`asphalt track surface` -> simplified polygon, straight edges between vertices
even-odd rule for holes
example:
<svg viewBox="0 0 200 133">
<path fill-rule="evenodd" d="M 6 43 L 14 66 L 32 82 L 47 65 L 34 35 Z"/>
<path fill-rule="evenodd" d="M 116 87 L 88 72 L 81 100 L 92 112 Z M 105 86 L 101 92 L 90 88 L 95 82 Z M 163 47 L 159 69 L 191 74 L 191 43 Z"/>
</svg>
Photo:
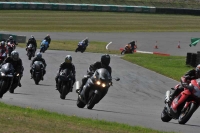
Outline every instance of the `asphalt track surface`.
<svg viewBox="0 0 200 133">
<path fill-rule="evenodd" d="M 63 51 L 47 50 L 43 55 L 47 64 L 47 73 L 44 77 L 44 81 L 41 81 L 39 85 L 35 85 L 33 80 L 30 77 L 30 64 L 31 62 L 26 55 L 26 52 L 24 48 L 18 48 L 15 50 L 19 51 L 21 57 L 25 68 L 24 75 L 21 80 L 22 86 L 17 88 L 14 94 L 6 93 L 0 101 L 10 104 L 25 107 L 29 107 L 39 109 L 43 109 L 64 114 L 109 121 L 113 121 L 133 125 L 138 125 L 164 131 L 170 131 L 186 133 L 191 132 L 198 133 L 200 126 L 199 122 L 200 112 L 198 109 L 191 118 L 185 125 L 181 125 L 175 120 L 165 123 L 161 121 L 160 116 L 164 106 L 164 96 L 166 91 L 177 84 L 178 82 L 149 70 L 121 59 L 119 56 L 111 55 L 112 77 L 120 77 L 121 81 L 113 81 L 113 86 L 111 86 L 106 96 L 91 110 L 85 108 L 81 109 L 76 106 L 77 95 L 74 91 L 66 96 L 65 100 L 60 99 L 58 91 L 55 90 L 55 77 L 60 64 L 64 59 L 67 54 L 72 55 L 74 63 L 76 67 L 76 76 L 78 81 L 80 81 L 85 73 L 89 65 L 94 62 L 100 60 L 101 53 L 76 53 L 72 51 Z M 192 33 L 173 33 L 112 33 L 50 33 L 52 40 L 80 40 L 87 36 L 92 40 L 97 41 L 114 42 L 108 47 L 111 49 L 117 49 L 130 40 L 137 38 L 137 42 L 141 42 L 139 46 L 139 50 L 149 51 L 154 50 L 153 45 L 146 45 L 142 42 L 154 42 L 155 38 L 159 38 L 163 45 L 159 45 L 157 50 L 162 50 L 166 53 L 173 55 L 181 55 L 185 56 L 187 52 L 198 52 L 198 46 L 189 48 L 190 38 L 193 37 L 198 37 L 199 33 L 196 32 Z M 28 33 L 22 32 L 17 34 L 30 36 L 32 34 L 38 39 L 42 39 L 48 33 Z M 164 46 L 166 40 L 170 40 L 175 43 L 178 39 L 182 38 L 181 42 L 184 42 L 180 49 L 177 48 L 177 44 L 167 43 L 170 45 Z M 14 34 L 17 32 L 11 32 Z"/>
</svg>

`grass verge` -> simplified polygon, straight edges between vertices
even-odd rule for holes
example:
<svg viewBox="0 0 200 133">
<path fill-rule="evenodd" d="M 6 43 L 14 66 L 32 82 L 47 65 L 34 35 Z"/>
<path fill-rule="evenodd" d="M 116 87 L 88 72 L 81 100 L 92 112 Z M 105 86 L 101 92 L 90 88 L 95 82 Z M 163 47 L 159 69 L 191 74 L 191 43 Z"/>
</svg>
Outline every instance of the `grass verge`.
<svg viewBox="0 0 200 133">
<path fill-rule="evenodd" d="M 157 32 L 168 31 L 175 32 L 181 31 L 179 32 L 188 31 L 195 32 L 200 31 L 200 26 L 199 24 L 200 20 L 200 16 L 184 15 L 176 15 L 156 14 L 134 13 L 109 12 L 89 12 L 67 11 L 51 11 L 29 10 L 0 10 L 0 29 L 4 31 L 27 31 L 25 32 L 33 31 L 44 32 L 44 31 L 67 32 Z"/>
<path fill-rule="evenodd" d="M 0 132 L 8 133 L 12 132 L 19 133 L 23 132 L 24 133 L 168 133 L 166 132 L 165 132 L 153 130 L 149 128 L 145 128 L 137 126 L 130 126 L 125 124 L 121 124 L 114 122 L 109 122 L 101 120 L 93 119 L 82 118 L 75 116 L 68 116 L 56 113 L 46 112 L 48 111 L 42 110 L 36 110 L 26 107 L 28 108 L 23 108 L 15 106 L 7 105 L 1 102 L 0 103 L 0 119 L 0 127 L 1 131 Z"/>
</svg>

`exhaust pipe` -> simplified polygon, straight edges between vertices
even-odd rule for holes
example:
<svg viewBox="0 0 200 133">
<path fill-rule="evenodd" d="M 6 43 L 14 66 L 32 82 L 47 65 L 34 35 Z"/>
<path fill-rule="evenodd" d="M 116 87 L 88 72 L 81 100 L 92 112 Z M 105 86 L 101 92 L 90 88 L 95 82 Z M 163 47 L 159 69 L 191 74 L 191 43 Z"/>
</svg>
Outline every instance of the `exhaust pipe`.
<svg viewBox="0 0 200 133">
<path fill-rule="evenodd" d="M 76 81 L 76 90 L 79 90 L 80 89 L 80 85 L 79 81 Z"/>
<path fill-rule="evenodd" d="M 168 100 L 169 102 L 170 97 L 170 93 L 171 93 L 169 89 L 167 92 L 166 90 L 165 99 L 165 104 Z"/>
</svg>

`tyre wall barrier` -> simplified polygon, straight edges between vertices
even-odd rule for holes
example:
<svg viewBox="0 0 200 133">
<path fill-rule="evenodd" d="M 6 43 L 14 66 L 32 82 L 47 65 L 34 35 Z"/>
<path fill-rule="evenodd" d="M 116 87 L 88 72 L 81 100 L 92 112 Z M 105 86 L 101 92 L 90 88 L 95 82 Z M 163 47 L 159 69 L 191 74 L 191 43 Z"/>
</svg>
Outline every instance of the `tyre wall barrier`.
<svg viewBox="0 0 200 133">
<path fill-rule="evenodd" d="M 6 40 L 10 37 L 8 36 L 13 36 L 14 40 L 16 40 L 16 42 L 21 43 L 26 43 L 26 36 L 22 35 L 18 35 L 8 34 L 4 34 L 0 33 L 0 40 Z"/>
<path fill-rule="evenodd" d="M 200 51 L 197 51 L 197 53 L 187 53 L 186 61 L 186 65 L 191 65 L 189 66 L 196 67 L 199 63 L 200 65 Z"/>
<path fill-rule="evenodd" d="M 91 4 L 77 4 L 59 3 L 46 3 L 28 2 L 0 2 L 0 10 L 55 10 L 80 11 L 93 11 L 112 12 L 129 12 L 148 13 L 154 13 L 156 12 L 156 8 L 155 7 L 145 6 L 134 6 L 116 5 L 109 5 Z"/>
</svg>

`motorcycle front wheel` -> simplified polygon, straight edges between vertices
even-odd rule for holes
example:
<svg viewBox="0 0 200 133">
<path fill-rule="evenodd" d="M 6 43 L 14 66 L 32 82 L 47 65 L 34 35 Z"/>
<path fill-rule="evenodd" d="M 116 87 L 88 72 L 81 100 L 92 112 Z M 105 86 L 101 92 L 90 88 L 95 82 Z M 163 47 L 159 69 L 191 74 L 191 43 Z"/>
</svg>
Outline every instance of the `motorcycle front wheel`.
<svg viewBox="0 0 200 133">
<path fill-rule="evenodd" d="M 78 96 L 77 103 L 77 107 L 82 108 L 84 108 L 86 104 L 82 102 L 79 98 Z"/>
<path fill-rule="evenodd" d="M 166 107 L 165 106 L 161 114 L 161 120 L 164 122 L 168 122 L 172 119 L 168 114 L 166 111 Z"/>
<path fill-rule="evenodd" d="M 90 109 L 92 109 L 97 102 L 99 98 L 99 95 L 94 93 L 91 97 L 87 104 L 87 108 Z"/>
<path fill-rule="evenodd" d="M 126 52 L 124 49 L 121 53 L 121 55 L 124 55 Z"/>
</svg>

